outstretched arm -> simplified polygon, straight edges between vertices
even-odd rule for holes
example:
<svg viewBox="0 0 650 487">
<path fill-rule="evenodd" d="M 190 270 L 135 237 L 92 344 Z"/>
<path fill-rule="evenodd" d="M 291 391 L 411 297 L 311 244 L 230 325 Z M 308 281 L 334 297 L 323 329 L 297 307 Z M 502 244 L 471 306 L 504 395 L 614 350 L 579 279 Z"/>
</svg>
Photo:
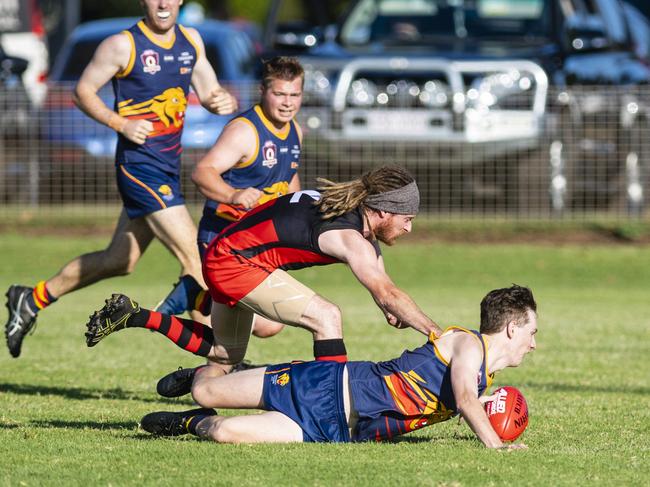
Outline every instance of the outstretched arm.
<svg viewBox="0 0 650 487">
<path fill-rule="evenodd" d="M 442 331 L 439 326 L 426 315 L 417 305 L 410 296 L 395 285 L 384 270 L 383 265 L 373 246 L 355 230 L 330 230 L 320 235 L 319 244 L 322 251 L 348 264 L 356 277 L 368 290 L 379 307 L 386 315 L 390 324 L 400 327 L 409 326 L 428 336 L 432 332 L 436 335 L 440 335 Z"/>
<path fill-rule="evenodd" d="M 481 402 L 478 397 L 478 392 L 476 379 L 481 367 L 483 359 L 482 347 L 473 336 L 466 334 L 457 334 L 453 343 L 450 361 L 452 386 L 457 408 L 459 412 L 483 444 L 489 448 L 501 448 L 505 446 L 491 425 Z M 510 445 L 507 448 L 525 448 L 524 444 Z"/>
</svg>

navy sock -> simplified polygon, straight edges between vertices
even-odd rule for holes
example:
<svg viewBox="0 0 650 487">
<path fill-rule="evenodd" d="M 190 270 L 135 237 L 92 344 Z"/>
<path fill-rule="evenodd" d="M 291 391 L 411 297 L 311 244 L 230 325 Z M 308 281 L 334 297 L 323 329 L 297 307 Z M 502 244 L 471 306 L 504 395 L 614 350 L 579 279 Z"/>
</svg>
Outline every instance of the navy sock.
<svg viewBox="0 0 650 487">
<path fill-rule="evenodd" d="M 199 436 L 196 429 L 199 423 L 204 419 L 208 417 L 216 415 L 216 411 L 209 409 L 205 408 L 202 410 L 193 411 L 194 414 L 185 420 L 185 426 L 188 432 L 194 435 Z"/>
<path fill-rule="evenodd" d="M 193 310 L 198 295 L 203 289 L 199 283 L 189 274 L 181 277 L 172 290 L 157 308 L 156 311 L 169 315 L 177 315 L 189 310 Z"/>
</svg>

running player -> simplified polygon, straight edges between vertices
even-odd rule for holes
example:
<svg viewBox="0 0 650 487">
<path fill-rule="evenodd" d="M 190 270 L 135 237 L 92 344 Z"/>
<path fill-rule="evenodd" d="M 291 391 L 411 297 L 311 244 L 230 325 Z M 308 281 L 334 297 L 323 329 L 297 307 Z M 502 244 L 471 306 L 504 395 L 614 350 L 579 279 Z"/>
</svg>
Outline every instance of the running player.
<svg viewBox="0 0 650 487">
<path fill-rule="evenodd" d="M 118 133 L 116 156 L 117 185 L 124 205 L 111 241 L 106 249 L 77 257 L 67 264 L 53 278 L 38 283 L 34 288 L 14 285 L 6 292 L 9 315 L 5 328 L 7 345 L 12 356 L 19 357 L 24 337 L 35 324 L 37 313 L 64 295 L 106 278 L 130 273 L 154 237 L 158 238 L 175 256 L 181 264 L 181 275 L 191 274 L 202 283 L 200 261 L 194 240 L 196 228 L 186 208 L 179 181 L 182 130 L 190 84 L 194 89 L 202 105 L 215 114 L 230 114 L 236 110 L 236 100 L 221 87 L 205 55 L 202 39 L 196 30 L 177 25 L 176 20 L 182 0 L 140 0 L 145 18 L 129 29 L 106 39 L 99 46 L 75 88 L 74 95 L 77 106 L 93 119 L 110 127 Z M 116 97 L 114 111 L 107 107 L 96 93 L 111 79 Z"/>
<path fill-rule="evenodd" d="M 221 443 L 317 442 L 383 441 L 461 415 L 482 443 L 489 448 L 506 447 L 493 429 L 481 405 L 487 398 L 479 399 L 492 383 L 494 373 L 504 368 L 520 366 L 525 355 L 536 348 L 537 317 L 534 297 L 528 288 L 513 285 L 509 288 L 493 290 L 481 301 L 480 332 L 451 326 L 438 339 L 432 334 L 424 345 L 395 359 L 383 362 L 292 362 L 239 372 L 215 378 L 201 370 L 196 373 L 192 390 L 193 397 L 202 409 L 179 412 L 157 412 L 146 415 L 141 421 L 142 428 L 156 435 L 175 436 L 189 433 Z M 262 409 L 269 412 L 244 416 L 220 416 L 212 408 L 216 407 L 238 409 Z M 526 448 L 522 443 L 506 446 L 511 449 Z"/>
<path fill-rule="evenodd" d="M 212 333 L 208 335 L 200 324 L 143 309 L 124 295 L 114 295 L 101 310 L 95 313 L 87 325 L 87 345 L 93 346 L 110 333 L 125 327 L 143 327 L 159 331 L 179 345 L 210 360 L 211 375 L 225 374 L 245 357 L 255 314 L 286 324 L 307 329 L 314 338 L 314 355 L 317 360 L 346 361 L 347 357 L 342 332 L 341 313 L 338 307 L 289 275 L 286 271 L 341 262 L 346 263 L 356 277 L 369 291 L 391 325 L 398 327 L 411 327 L 427 335 L 440 333 L 440 329 L 405 292 L 397 288 L 385 271 L 378 241 L 391 245 L 402 235 L 409 232 L 419 206 L 419 192 L 413 177 L 400 166 L 384 166 L 368 172 L 355 180 L 338 184 L 323 179 L 322 194 L 316 191 L 303 191 L 276 198 L 252 210 L 241 220 L 227 227 L 209 246 L 204 257 L 203 270 L 213 302 L 211 315 Z M 161 379 L 157 390 L 162 396 L 173 397 L 188 393 L 195 369 L 181 369 Z"/>
<path fill-rule="evenodd" d="M 261 102 L 238 116 L 228 124 L 212 148 L 195 168 L 192 178 L 203 195 L 207 197 L 199 227 L 198 239 L 199 251 L 202 259 L 209 244 L 226 226 L 240 219 L 251 209 L 273 198 L 300 190 L 300 180 L 297 172 L 300 162 L 302 132 L 295 119 L 301 105 L 304 76 L 303 68 L 295 58 L 275 57 L 263 63 L 261 94 Z M 202 310 L 205 315 L 210 315 L 211 303 L 209 295 L 190 274 L 182 277 L 173 290 L 156 310 L 164 314 L 175 315 L 194 309 Z M 268 337 L 280 331 L 284 325 L 256 315 L 253 331 L 254 335 Z"/>
</svg>

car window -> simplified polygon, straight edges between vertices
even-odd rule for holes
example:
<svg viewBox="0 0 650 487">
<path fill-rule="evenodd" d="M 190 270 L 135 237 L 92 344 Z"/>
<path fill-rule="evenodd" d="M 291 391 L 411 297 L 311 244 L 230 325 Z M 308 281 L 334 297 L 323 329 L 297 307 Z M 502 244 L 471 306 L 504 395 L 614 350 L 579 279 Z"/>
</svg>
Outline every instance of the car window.
<svg viewBox="0 0 650 487">
<path fill-rule="evenodd" d="M 529 37 L 534 36 L 545 36 L 550 30 L 550 3 L 542 0 L 363 0 L 356 4 L 341 27 L 341 38 L 343 42 L 351 45 L 379 41 L 398 41 L 405 42 L 441 36 L 488 38 L 515 36 Z"/>
<path fill-rule="evenodd" d="M 596 10 L 606 21 L 605 23 L 610 39 L 616 43 L 620 44 L 624 44 L 628 43 L 628 37 L 625 22 L 620 4 L 615 0 L 587 0 L 586 3 L 591 4 L 589 8 Z"/>
<path fill-rule="evenodd" d="M 61 72 L 60 81 L 75 81 L 79 79 L 83 71 L 90 61 L 101 40 L 101 39 L 93 40 L 88 40 L 80 41 L 70 46 L 68 51 L 69 55 Z"/>
</svg>

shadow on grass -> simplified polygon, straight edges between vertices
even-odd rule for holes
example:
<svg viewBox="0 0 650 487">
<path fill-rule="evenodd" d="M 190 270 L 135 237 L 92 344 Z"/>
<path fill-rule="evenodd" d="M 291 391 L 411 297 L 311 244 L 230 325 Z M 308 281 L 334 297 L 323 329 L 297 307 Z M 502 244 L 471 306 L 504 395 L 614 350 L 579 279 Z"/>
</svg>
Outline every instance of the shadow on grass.
<svg viewBox="0 0 650 487">
<path fill-rule="evenodd" d="M 585 392 L 600 393 L 621 394 L 650 395 L 650 387 L 636 387 L 614 386 L 590 385 L 563 383 L 548 383 L 526 382 L 522 383 L 522 387 L 539 389 L 541 390 L 563 392 Z"/>
<path fill-rule="evenodd" d="M 138 422 L 114 422 L 108 421 L 104 422 L 90 421 L 74 421 L 52 420 L 32 420 L 27 423 L 29 426 L 38 428 L 61 429 L 82 429 L 105 430 L 117 430 L 122 431 L 127 430 L 135 432 L 138 427 Z"/>
<path fill-rule="evenodd" d="M 185 399 L 170 399 L 159 397 L 153 397 L 136 392 L 120 389 L 122 388 L 104 389 L 96 389 L 64 387 L 24 384 L 0 383 L 0 392 L 21 395 L 30 395 L 34 396 L 51 395 L 64 397 L 69 399 L 82 400 L 87 400 L 91 399 L 100 400 L 135 400 L 148 403 L 161 403 L 175 405 L 192 405 L 191 398 Z"/>
</svg>

